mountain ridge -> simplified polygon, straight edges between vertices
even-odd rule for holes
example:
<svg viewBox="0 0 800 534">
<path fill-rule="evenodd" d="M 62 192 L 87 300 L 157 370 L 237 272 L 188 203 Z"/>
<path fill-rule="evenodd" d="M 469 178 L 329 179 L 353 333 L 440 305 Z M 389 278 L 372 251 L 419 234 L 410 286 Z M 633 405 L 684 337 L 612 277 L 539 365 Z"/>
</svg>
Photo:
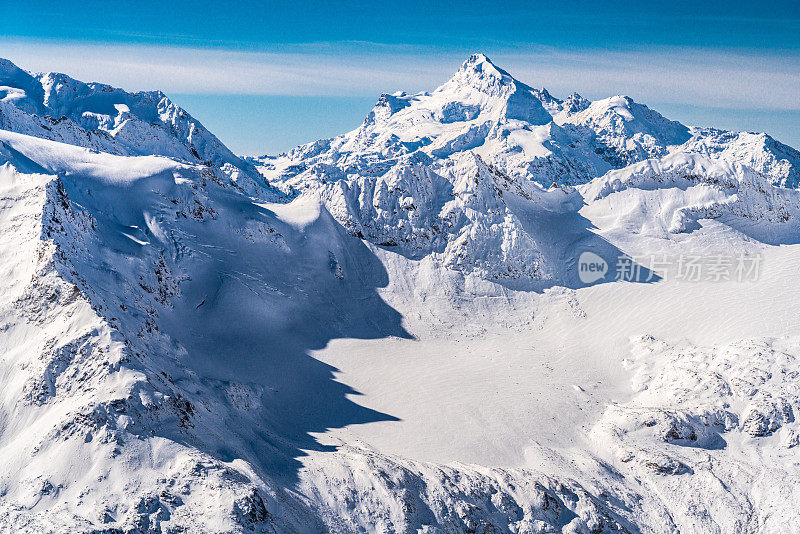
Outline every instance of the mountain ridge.
<svg viewBox="0 0 800 534">
<path fill-rule="evenodd" d="M 800 282 L 800 190 L 781 187 L 794 176 L 793 154 L 762 136 L 683 127 L 622 96 L 591 103 L 576 95 L 562 100 L 516 81 L 477 55 L 464 71 L 469 83 L 445 83 L 432 93 L 384 95 L 356 131 L 240 165 L 212 142 L 217 162 L 193 156 L 192 117 L 159 100 L 130 104 L 135 95 L 54 76 L 30 79 L 5 63 L 0 111 L 0 403 L 0 528 L 28 532 L 298 532 L 737 532 L 748 529 L 774 533 L 798 521 L 796 448 L 800 442 L 796 287 Z M 689 257 L 708 262 L 729 279 L 678 281 L 668 270 Z M 585 284 L 580 278 L 580 258 L 586 251 L 608 264 L 602 277 Z M 34 115 L 37 86 L 75 118 Z M 745 260 L 763 269 L 743 282 L 719 267 Z M 103 105 L 70 96 L 98 90 Z M 617 279 L 622 259 L 640 275 Z"/>
<path fill-rule="evenodd" d="M 280 156 L 267 156 L 251 159 L 271 182 L 279 182 L 292 178 L 318 162 L 364 173 L 371 157 L 389 161 L 399 156 L 420 153 L 440 160 L 460 150 L 475 150 L 489 163 L 510 175 L 535 181 L 545 186 L 555 183 L 577 185 L 612 170 L 651 157 L 661 157 L 672 151 L 694 151 L 704 144 L 715 143 L 717 154 L 726 152 L 719 144 L 731 147 L 749 142 L 752 162 L 777 185 L 795 188 L 800 182 L 800 152 L 767 137 L 759 141 L 744 133 L 713 134 L 709 129 L 686 127 L 627 97 L 619 96 L 591 102 L 574 93 L 564 100 L 555 99 L 546 89 L 534 89 L 496 66 L 484 54 L 473 54 L 464 62 L 455 75 L 434 91 L 412 94 L 401 92 L 382 95 L 361 126 L 346 134 L 300 146 Z M 736 157 L 735 148 L 722 155 Z"/>
<path fill-rule="evenodd" d="M 174 103 L 161 91 L 141 91 L 132 93 L 97 82 L 83 83 L 65 74 L 55 73 L 31 74 L 21 69 L 8 60 L 3 59 L 0 70 L 0 127 L 38 137 L 121 155 L 160 155 L 216 167 L 247 192 L 275 199 L 277 193 L 264 184 L 253 167 L 231 151 L 196 119 Z"/>
</svg>

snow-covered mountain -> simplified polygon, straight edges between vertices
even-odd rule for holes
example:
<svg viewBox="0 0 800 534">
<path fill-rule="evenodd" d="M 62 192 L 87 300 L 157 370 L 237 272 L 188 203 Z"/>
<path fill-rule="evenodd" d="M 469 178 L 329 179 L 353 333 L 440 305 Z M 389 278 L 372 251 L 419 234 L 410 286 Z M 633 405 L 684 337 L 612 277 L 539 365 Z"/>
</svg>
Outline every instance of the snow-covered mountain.
<svg viewBox="0 0 800 534">
<path fill-rule="evenodd" d="M 385 95 L 356 131 L 251 162 L 243 161 L 159 92 L 134 94 L 57 75 L 32 76 L 4 62 L 0 114 L 0 385 L 0 530 L 28 532 L 784 532 L 797 521 L 800 343 L 796 293 L 800 247 L 798 153 L 766 136 L 684 127 L 623 96 L 591 103 L 576 94 L 563 101 L 519 81 L 477 54 L 434 93 Z M 577 265 L 586 251 L 608 264 L 608 274 L 583 282 Z M 688 260 L 715 268 L 694 280 L 675 279 Z M 621 258 L 637 266 L 637 276 L 614 279 Z"/>
<path fill-rule="evenodd" d="M 800 153 L 768 136 L 689 127 L 667 119 L 655 111 L 622 95 L 592 102 L 575 93 L 563 100 L 554 97 L 545 89 L 535 89 L 515 79 L 480 53 L 468 59 L 451 79 L 431 93 L 408 94 L 404 92 L 382 95 L 361 126 L 349 133 L 301 146 L 281 156 L 259 158 L 263 173 L 272 180 L 292 181 L 306 173 L 323 172 L 336 179 L 355 174 L 363 176 L 382 176 L 388 168 L 409 158 L 422 162 L 443 160 L 464 151 L 471 151 L 510 176 L 529 179 L 547 187 L 553 183 L 574 185 L 584 183 L 611 170 L 652 157 L 661 157 L 672 152 L 702 152 L 714 158 L 746 163 L 767 176 L 776 185 L 794 188 L 800 184 Z"/>
<path fill-rule="evenodd" d="M 577 259 L 542 235 L 537 223 L 560 226 L 566 232 L 559 241 L 569 243 L 573 251 L 588 247 L 574 245 L 590 236 L 577 213 L 583 201 L 569 186 L 583 184 L 632 163 L 683 153 L 729 165 L 745 165 L 765 178 L 766 183 L 795 188 L 800 177 L 800 153 L 765 136 L 685 127 L 622 95 L 591 103 L 576 93 L 561 101 L 544 89 L 534 89 L 516 80 L 480 53 L 469 57 L 455 75 L 432 93 L 383 95 L 359 128 L 341 136 L 304 145 L 278 157 L 263 157 L 254 161 L 269 182 L 291 195 L 306 194 L 322 199 L 332 214 L 350 233 L 413 258 L 434 254 L 448 267 L 519 287 L 541 287 L 545 282 L 575 283 L 568 267 Z"/>
<path fill-rule="evenodd" d="M 259 193 L 265 185 L 251 166 L 233 153 L 198 121 L 159 91 L 132 93 L 100 83 L 83 83 L 61 73 L 30 74 L 5 59 L 0 59 L 0 128 L 108 153 L 122 155 L 161 155 L 177 159 L 219 167 L 234 181 L 251 194 Z M 268 190 L 262 192 L 268 195 L 276 193 Z"/>
</svg>

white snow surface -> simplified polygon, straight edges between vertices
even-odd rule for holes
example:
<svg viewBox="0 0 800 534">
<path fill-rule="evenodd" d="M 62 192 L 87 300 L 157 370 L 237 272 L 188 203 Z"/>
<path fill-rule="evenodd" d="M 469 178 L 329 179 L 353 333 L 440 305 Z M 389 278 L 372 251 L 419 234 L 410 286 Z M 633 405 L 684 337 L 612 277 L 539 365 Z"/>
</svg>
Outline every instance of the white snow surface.
<svg viewBox="0 0 800 534">
<path fill-rule="evenodd" d="M 131 93 L 100 83 L 85 83 L 59 73 L 30 74 L 5 59 L 0 58 L 0 128 L 37 137 L 85 147 L 97 151 L 121 155 L 158 155 L 217 167 L 225 171 L 231 181 L 250 193 L 276 197 L 278 193 L 268 188 L 252 166 L 234 154 L 198 121 L 159 91 Z"/>
<path fill-rule="evenodd" d="M 590 103 L 576 94 L 563 101 L 523 84 L 479 54 L 470 57 L 454 77 L 433 93 L 384 95 L 359 130 L 256 162 L 271 186 L 181 110 L 154 115 L 150 97 L 51 75 L 32 76 L 4 62 L 0 86 L 0 227 L 0 531 L 31 532 L 787 532 L 800 521 L 798 485 L 800 320 L 796 306 L 800 241 L 797 153 L 766 136 L 684 127 L 623 96 Z M 759 257 L 761 269 L 753 279 L 682 281 L 643 267 L 643 277 L 582 284 L 576 261 L 590 250 L 613 266 L 619 256 Z M 52 114 L 67 116 L 49 131 Z M 125 120 L 139 125 L 122 136 Z"/>
</svg>

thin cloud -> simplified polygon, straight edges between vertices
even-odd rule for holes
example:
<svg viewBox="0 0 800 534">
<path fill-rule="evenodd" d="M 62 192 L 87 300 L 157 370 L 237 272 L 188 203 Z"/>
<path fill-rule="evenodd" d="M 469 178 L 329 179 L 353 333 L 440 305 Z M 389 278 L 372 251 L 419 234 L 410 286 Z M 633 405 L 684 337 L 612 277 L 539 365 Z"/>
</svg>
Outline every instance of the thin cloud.
<svg viewBox="0 0 800 534">
<path fill-rule="evenodd" d="M 499 60 L 517 66 L 514 72 L 520 78 L 547 85 L 554 92 L 577 90 L 592 98 L 621 94 L 627 94 L 645 102 L 661 102 L 723 108 L 740 108 L 772 110 L 800 110 L 800 57 L 744 53 L 736 51 L 676 48 L 663 48 L 637 51 L 591 51 L 574 53 L 556 50 L 543 50 L 527 55 L 498 56 Z"/>
<path fill-rule="evenodd" d="M 39 71 L 61 71 L 80 79 L 101 81 L 133 90 L 158 89 L 177 94 L 207 94 L 377 97 L 381 92 L 431 90 L 447 79 L 467 55 L 462 51 L 356 42 L 292 45 L 273 50 L 229 50 L 217 48 L 172 47 L 47 41 L 0 40 L 1 54 L 25 69 Z M 497 63 L 523 81 L 538 87 L 544 86 L 557 96 L 577 91 L 592 99 L 625 93 L 641 101 L 728 108 L 775 110 L 800 110 L 800 56 L 695 48 L 659 48 L 625 51 L 525 48 L 485 50 Z"/>
</svg>

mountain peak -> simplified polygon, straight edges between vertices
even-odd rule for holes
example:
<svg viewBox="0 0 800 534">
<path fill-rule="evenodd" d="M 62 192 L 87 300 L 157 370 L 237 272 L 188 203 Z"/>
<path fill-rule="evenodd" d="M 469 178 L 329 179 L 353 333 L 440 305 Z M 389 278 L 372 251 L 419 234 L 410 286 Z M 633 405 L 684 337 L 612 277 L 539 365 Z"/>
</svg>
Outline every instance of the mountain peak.
<svg viewBox="0 0 800 534">
<path fill-rule="evenodd" d="M 8 59 L 4 58 L 0 58 L 0 71 L 14 71 L 18 69 L 18 68 L 13 62 Z"/>
<path fill-rule="evenodd" d="M 487 76 L 497 78 L 502 78 L 507 77 L 513 79 L 509 73 L 498 67 L 483 53 L 474 53 L 463 63 L 458 72 L 469 75 Z"/>
<path fill-rule="evenodd" d="M 506 92 L 510 89 L 513 93 L 515 83 L 519 83 L 506 71 L 498 67 L 485 55 L 481 53 L 474 53 L 466 60 L 455 74 L 441 89 L 456 89 L 468 87 L 493 96 Z"/>
<path fill-rule="evenodd" d="M 462 65 L 462 70 L 469 66 L 481 64 L 488 64 L 494 67 L 495 66 L 491 60 L 485 54 L 481 53 L 472 53 Z"/>
<path fill-rule="evenodd" d="M 32 79 L 32 76 L 27 72 L 20 68 L 10 60 L 5 58 L 0 58 L 0 79 L 5 80 L 12 80 L 14 81 Z"/>
</svg>

